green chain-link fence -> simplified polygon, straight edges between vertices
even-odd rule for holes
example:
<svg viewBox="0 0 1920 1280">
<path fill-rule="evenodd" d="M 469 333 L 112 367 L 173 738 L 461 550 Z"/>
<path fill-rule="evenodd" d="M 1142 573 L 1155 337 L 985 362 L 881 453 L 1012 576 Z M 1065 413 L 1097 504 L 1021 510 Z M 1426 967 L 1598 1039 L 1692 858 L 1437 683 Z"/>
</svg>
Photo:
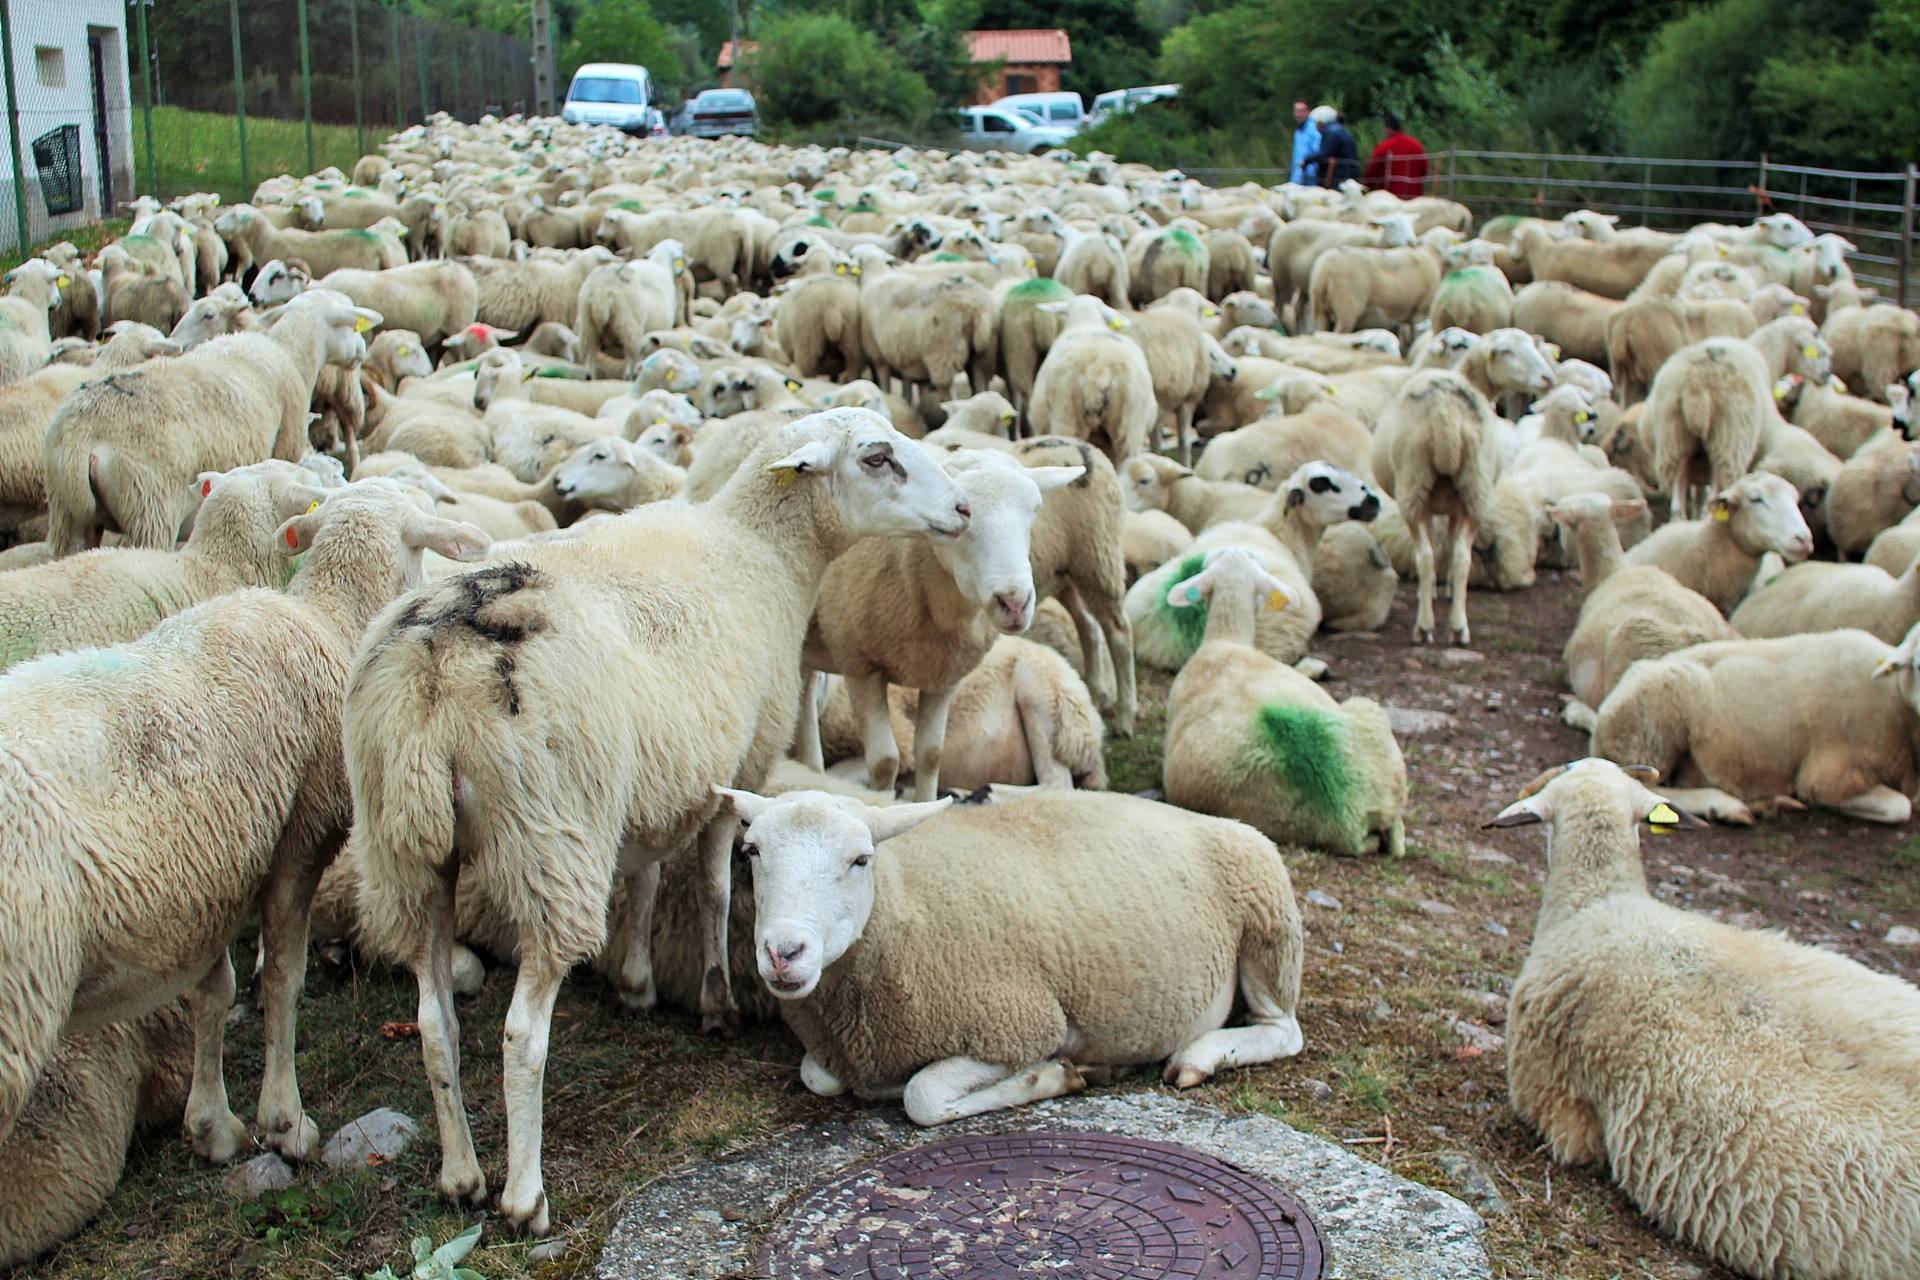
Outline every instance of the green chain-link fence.
<svg viewBox="0 0 1920 1280">
<path fill-rule="evenodd" d="M 466 120 L 530 109 L 533 91 L 530 47 L 525 40 L 426 19 L 399 0 L 62 0 L 0 0 L 4 30 L 9 169 L 0 174 L 0 251 L 69 234 L 85 224 L 122 215 L 136 193 L 166 199 L 209 190 L 229 201 L 246 199 L 261 180 L 281 173 L 306 174 L 333 164 L 344 171 L 389 133 L 442 111 Z"/>
</svg>

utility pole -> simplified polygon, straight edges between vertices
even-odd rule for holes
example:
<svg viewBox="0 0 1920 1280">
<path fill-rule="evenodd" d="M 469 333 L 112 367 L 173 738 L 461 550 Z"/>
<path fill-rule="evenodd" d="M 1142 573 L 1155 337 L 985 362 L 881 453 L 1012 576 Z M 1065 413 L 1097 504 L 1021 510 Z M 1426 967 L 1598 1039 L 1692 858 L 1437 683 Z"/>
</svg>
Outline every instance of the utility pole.
<svg viewBox="0 0 1920 1280">
<path fill-rule="evenodd" d="M 550 0 L 532 0 L 532 50 L 534 86 L 534 113 L 542 115 L 555 115 L 551 6 Z"/>
</svg>

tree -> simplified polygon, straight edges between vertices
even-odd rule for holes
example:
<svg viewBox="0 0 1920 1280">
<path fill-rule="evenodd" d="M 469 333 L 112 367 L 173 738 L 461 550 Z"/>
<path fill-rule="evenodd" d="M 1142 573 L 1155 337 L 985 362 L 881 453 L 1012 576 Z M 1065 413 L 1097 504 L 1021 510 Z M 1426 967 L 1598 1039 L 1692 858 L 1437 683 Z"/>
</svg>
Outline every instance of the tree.
<svg viewBox="0 0 1920 1280">
<path fill-rule="evenodd" d="M 635 63 L 651 68 L 658 77 L 661 69 L 671 69 L 678 76 L 680 61 L 664 26 L 654 16 L 646 0 L 598 0 L 580 13 L 561 55 L 560 83 L 567 83 L 581 64 L 598 61 Z"/>
<path fill-rule="evenodd" d="M 741 72 L 758 97 L 761 113 L 771 122 L 807 127 L 874 120 L 911 127 L 927 124 L 936 100 L 924 81 L 907 71 L 871 31 L 862 30 L 837 13 L 797 13 L 761 22 L 758 49 L 747 55 Z"/>
</svg>

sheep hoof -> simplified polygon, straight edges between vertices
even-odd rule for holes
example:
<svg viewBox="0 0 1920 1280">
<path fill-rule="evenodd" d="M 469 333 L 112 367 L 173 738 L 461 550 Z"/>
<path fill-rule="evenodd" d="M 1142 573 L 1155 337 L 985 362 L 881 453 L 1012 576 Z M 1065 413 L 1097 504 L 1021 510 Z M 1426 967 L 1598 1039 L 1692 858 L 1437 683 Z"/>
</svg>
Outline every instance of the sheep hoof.
<svg viewBox="0 0 1920 1280">
<path fill-rule="evenodd" d="M 644 989 L 633 991 L 620 991 L 618 998 L 622 1011 L 631 1014 L 640 1014 L 650 1012 L 657 1004 L 657 995 L 650 982 Z"/>
<path fill-rule="evenodd" d="M 1437 638 L 1437 631 L 1431 626 L 1426 626 L 1416 623 L 1412 630 L 1412 643 L 1417 644 L 1429 644 L 1435 642 Z"/>
<path fill-rule="evenodd" d="M 295 1123 L 278 1132 L 269 1131 L 265 1138 L 265 1144 L 289 1162 L 301 1162 L 310 1157 L 319 1143 L 319 1133 L 317 1125 L 307 1116 L 301 1115 Z"/>
<path fill-rule="evenodd" d="M 543 1238 L 549 1233 L 550 1221 L 547 1198 L 542 1190 L 534 1199 L 532 1204 L 524 1208 L 516 1208 L 508 1205 L 503 1196 L 500 1211 L 514 1229 L 522 1234 Z"/>
<path fill-rule="evenodd" d="M 1763 816 L 1775 816 L 1786 813 L 1803 813 L 1808 811 L 1808 806 L 1789 795 L 1777 795 L 1751 806 L 1756 813 Z"/>
<path fill-rule="evenodd" d="M 1061 1094 L 1083 1091 L 1088 1085 L 1087 1076 L 1069 1059 L 1061 1058 L 1053 1061 L 1061 1073 Z"/>
<path fill-rule="evenodd" d="M 1191 1064 L 1180 1064 L 1170 1063 L 1163 1074 L 1163 1080 L 1178 1089 L 1188 1089 L 1205 1082 L 1209 1077 L 1207 1072 Z"/>
<path fill-rule="evenodd" d="M 701 1028 L 703 1034 L 712 1035 L 727 1039 L 737 1038 L 742 1032 L 742 1024 L 738 1009 L 729 1007 L 718 1011 L 703 1013 Z"/>
<path fill-rule="evenodd" d="M 1452 631 L 1452 641 L 1455 646 L 1461 648 L 1469 648 L 1471 643 L 1470 630 L 1467 625 L 1463 624 Z"/>
<path fill-rule="evenodd" d="M 459 1205 L 481 1206 L 487 1202 L 487 1189 L 484 1175 L 476 1169 L 469 1174 L 453 1174 L 443 1169 L 439 1182 L 439 1188 L 443 1197 Z"/>
<path fill-rule="evenodd" d="M 197 1156 L 212 1163 L 225 1163 L 231 1161 L 238 1153 L 248 1136 L 245 1124 L 229 1111 L 221 1116 L 190 1124 L 187 1133 Z"/>
<path fill-rule="evenodd" d="M 1329 673 L 1329 667 L 1325 661 L 1314 657 L 1304 657 L 1293 664 L 1296 671 L 1312 680 L 1319 681 L 1326 679 Z"/>
</svg>

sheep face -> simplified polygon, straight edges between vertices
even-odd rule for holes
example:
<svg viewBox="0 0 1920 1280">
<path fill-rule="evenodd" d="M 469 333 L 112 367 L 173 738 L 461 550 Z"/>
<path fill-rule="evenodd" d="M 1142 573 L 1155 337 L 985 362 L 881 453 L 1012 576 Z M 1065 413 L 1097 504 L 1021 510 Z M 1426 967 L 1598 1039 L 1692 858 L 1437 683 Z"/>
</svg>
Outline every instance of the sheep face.
<svg viewBox="0 0 1920 1280">
<path fill-rule="evenodd" d="M 306 272 L 279 259 L 272 259 L 259 269 L 250 288 L 250 295 L 255 304 L 263 307 L 276 306 L 289 301 L 307 288 L 311 282 Z"/>
<path fill-rule="evenodd" d="M 1552 369 L 1529 335 L 1519 329 L 1499 329 L 1485 335 L 1485 358 L 1489 384 L 1498 392 L 1521 391 L 1542 394 L 1552 389 L 1554 379 Z"/>
<path fill-rule="evenodd" d="M 1317 461 L 1304 464 L 1293 473 L 1281 490 L 1287 511 L 1303 509 L 1309 519 L 1323 528 L 1348 520 L 1370 522 L 1378 516 L 1381 508 L 1380 494 L 1355 474 L 1329 463 Z"/>
<path fill-rule="evenodd" d="M 1165 511 L 1169 506 L 1171 485 L 1177 479 L 1194 473 L 1170 459 L 1151 454 L 1136 454 L 1126 459 L 1119 469 L 1123 495 L 1127 509 L 1134 512 L 1153 510 Z"/>
<path fill-rule="evenodd" d="M 784 438 L 793 451 L 765 468 L 784 486 L 803 476 L 825 477 L 842 538 L 933 534 L 940 539 L 957 538 L 966 531 L 971 513 L 962 491 L 942 468 L 932 452 L 894 429 L 884 417 L 866 410 L 842 408 L 812 414 L 785 428 Z"/>
<path fill-rule="evenodd" d="M 581 446 L 555 470 L 553 483 L 556 491 L 564 497 L 587 507 L 614 510 L 623 510 L 625 496 L 641 465 L 637 455 L 646 447 L 629 443 L 621 437 L 611 436 Z"/>
<path fill-rule="evenodd" d="M 1712 498 L 1709 504 L 1709 515 L 1712 520 L 1730 523 L 1734 540 L 1746 553 L 1758 555 L 1772 550 L 1791 563 L 1806 559 L 1813 551 L 1813 538 L 1799 504 L 1799 496 L 1793 485 L 1784 479 L 1767 473 L 1754 473 Z"/>
<path fill-rule="evenodd" d="M 1786 213 L 1776 213 L 1756 220 L 1755 226 L 1762 229 L 1768 243 L 1779 249 L 1795 249 L 1814 243 L 1815 237 L 1808 227 L 1798 218 Z"/>
<path fill-rule="evenodd" d="M 1272 304 L 1255 294 L 1242 291 L 1230 295 L 1220 304 L 1234 327 L 1247 326 L 1265 329 L 1277 329 L 1279 322 L 1278 315 Z"/>
<path fill-rule="evenodd" d="M 251 319 L 250 300 L 237 286 L 230 283 L 221 286 L 212 293 L 195 301 L 174 328 L 170 336 L 184 350 L 190 350 L 204 342 L 249 327 Z"/>
<path fill-rule="evenodd" d="M 758 972 L 776 999 L 800 1000 L 814 992 L 825 969 L 842 957 L 863 932 L 871 916 L 876 892 L 873 865 L 877 845 L 932 818 L 948 806 L 948 800 L 875 809 L 853 800 L 812 791 L 799 791 L 768 799 L 749 792 L 715 788 L 742 820 L 742 843 L 751 865 L 756 909 L 755 950 Z"/>
<path fill-rule="evenodd" d="M 957 540 L 935 543 L 935 551 L 965 597 L 987 611 L 997 629 L 1006 634 L 1023 634 L 1031 624 L 1036 603 L 1030 558 L 1031 527 L 1046 492 L 1068 485 L 1085 474 L 1085 467 L 1027 467 L 1009 455 L 989 450 L 959 450 L 947 458 L 947 469 L 959 485 L 971 513 L 966 530 Z"/>
<path fill-rule="evenodd" d="M 380 538 L 387 539 L 393 553 L 393 578 L 388 591 L 393 596 L 423 583 L 422 552 L 429 549 L 449 559 L 464 562 L 478 560 L 490 550 L 491 540 L 484 532 L 469 524 L 439 518 L 431 514 L 432 500 L 423 491 L 383 476 L 360 481 L 335 490 L 312 490 L 318 505 L 284 523 L 276 532 L 274 543 L 289 557 L 321 549 L 307 564 L 325 563 L 325 548 L 334 541 L 349 547 Z"/>
</svg>

